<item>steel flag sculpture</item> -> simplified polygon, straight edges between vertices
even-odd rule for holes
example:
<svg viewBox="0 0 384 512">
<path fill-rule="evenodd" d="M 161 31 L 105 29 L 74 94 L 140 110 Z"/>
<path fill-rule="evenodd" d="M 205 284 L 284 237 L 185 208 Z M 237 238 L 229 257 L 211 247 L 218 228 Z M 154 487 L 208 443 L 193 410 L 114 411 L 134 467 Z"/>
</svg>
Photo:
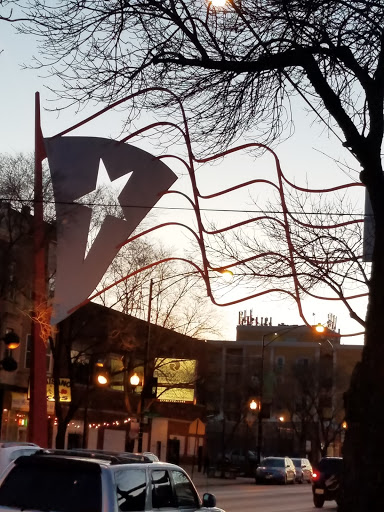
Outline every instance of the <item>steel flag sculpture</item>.
<svg viewBox="0 0 384 512">
<path fill-rule="evenodd" d="M 145 151 L 126 143 L 120 143 L 109 139 L 93 137 L 74 137 L 68 136 L 43 140 L 50 167 L 56 206 L 57 232 L 57 266 L 55 282 L 55 294 L 53 302 L 53 313 L 51 322 L 55 324 L 65 319 L 71 309 L 89 296 L 96 287 L 118 251 L 118 246 L 127 239 L 157 202 L 165 191 L 176 181 L 177 177 L 166 164 Z M 107 214 L 87 254 L 86 250 L 92 212 L 92 205 L 79 204 L 77 201 L 96 189 L 99 167 L 102 162 L 111 182 L 126 176 L 126 183 L 117 199 L 121 207 L 122 219 Z"/>
</svg>

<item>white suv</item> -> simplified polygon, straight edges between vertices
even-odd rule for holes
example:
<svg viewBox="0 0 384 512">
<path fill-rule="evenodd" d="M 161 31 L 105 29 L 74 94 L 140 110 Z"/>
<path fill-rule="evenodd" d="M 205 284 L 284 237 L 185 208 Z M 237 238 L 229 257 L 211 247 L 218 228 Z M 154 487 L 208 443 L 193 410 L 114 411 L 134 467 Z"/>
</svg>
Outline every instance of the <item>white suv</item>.
<svg viewBox="0 0 384 512">
<path fill-rule="evenodd" d="M 201 500 L 187 473 L 180 467 L 172 464 L 152 461 L 143 455 L 85 450 L 42 450 L 31 456 L 18 458 L 4 474 L 0 482 L 0 510 L 24 510 L 66 512 L 147 512 L 164 509 L 185 510 L 192 512 L 207 508 L 211 512 L 224 512 L 216 507 L 216 500 L 213 494 L 206 493 Z"/>
<path fill-rule="evenodd" d="M 31 455 L 42 448 L 33 443 L 23 442 L 0 442 L 0 475 L 7 467 L 10 463 L 16 459 L 21 456 Z"/>
</svg>

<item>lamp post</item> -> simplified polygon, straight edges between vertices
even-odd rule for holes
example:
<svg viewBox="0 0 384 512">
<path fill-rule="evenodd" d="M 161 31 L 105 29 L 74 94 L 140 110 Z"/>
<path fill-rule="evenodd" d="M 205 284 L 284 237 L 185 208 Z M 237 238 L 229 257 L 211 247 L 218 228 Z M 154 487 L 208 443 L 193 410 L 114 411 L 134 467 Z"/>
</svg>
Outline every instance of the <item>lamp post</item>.
<svg viewBox="0 0 384 512">
<path fill-rule="evenodd" d="M 258 430 L 257 453 L 257 463 L 260 464 L 261 460 L 261 453 L 263 442 L 263 412 L 265 415 L 265 407 L 263 406 L 264 392 L 264 366 L 265 348 L 283 335 L 301 327 L 302 326 L 296 326 L 286 329 L 279 330 L 275 333 L 274 331 L 275 337 L 267 343 L 265 342 L 266 338 L 272 333 L 266 333 L 262 335 L 261 361 L 260 378 L 260 401 L 258 417 Z M 324 333 L 325 329 L 321 324 L 317 324 L 316 326 L 312 326 L 312 331 L 317 335 Z"/>
<path fill-rule="evenodd" d="M 82 443 L 82 449 L 87 448 L 88 442 L 88 432 L 89 428 L 88 421 L 88 412 L 89 392 L 91 388 L 92 380 L 93 369 L 94 365 L 92 361 L 88 362 L 87 378 L 86 387 L 84 401 L 83 430 Z M 102 387 L 108 384 L 109 379 L 105 370 L 98 370 L 94 376 L 94 384 L 98 385 Z M 95 364 L 99 368 L 103 368 L 103 364 Z"/>
<path fill-rule="evenodd" d="M 282 427 L 279 425 L 285 421 L 285 420 L 284 416 L 279 416 L 278 421 L 279 422 L 278 427 L 278 455 L 281 455 L 282 452 L 281 447 L 281 433 Z"/>
<path fill-rule="evenodd" d="M 151 333 L 151 313 L 152 305 L 153 283 L 153 279 L 150 280 L 149 295 L 148 307 L 147 316 L 147 335 L 145 341 L 143 367 L 142 389 L 140 394 L 139 409 L 138 413 L 139 417 L 138 453 L 141 453 L 143 450 L 143 432 L 144 416 L 145 406 L 146 390 L 148 386 L 146 387 L 149 378 L 148 371 L 149 352 Z M 138 382 L 136 378 L 135 378 L 133 383 L 132 380 L 136 376 L 131 376 L 131 384 L 134 385 L 134 382 Z"/>
<path fill-rule="evenodd" d="M 141 453 L 143 448 L 143 432 L 145 405 L 145 401 L 148 396 L 151 382 L 150 381 L 151 376 L 148 371 L 149 354 L 151 338 L 151 318 L 153 294 L 153 289 L 154 281 L 152 278 L 150 281 L 147 317 L 147 335 L 145 341 L 143 365 L 143 369 L 142 390 L 140 396 L 138 416 L 139 418 L 138 452 Z M 225 268 L 216 268 L 212 270 L 221 274 L 225 280 L 231 280 L 234 274 L 229 270 Z M 175 278 L 179 276 L 171 276 Z M 131 380 L 131 384 L 134 385 Z"/>
</svg>

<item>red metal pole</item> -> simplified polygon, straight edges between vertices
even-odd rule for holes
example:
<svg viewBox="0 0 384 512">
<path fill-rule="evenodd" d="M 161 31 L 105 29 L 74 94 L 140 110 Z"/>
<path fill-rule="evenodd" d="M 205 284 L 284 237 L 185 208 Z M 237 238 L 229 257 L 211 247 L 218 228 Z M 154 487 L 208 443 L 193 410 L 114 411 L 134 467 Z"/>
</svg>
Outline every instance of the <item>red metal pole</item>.
<svg viewBox="0 0 384 512">
<path fill-rule="evenodd" d="M 43 208 L 42 163 L 45 157 L 45 153 L 40 123 L 40 103 L 39 92 L 35 93 L 35 171 L 34 194 L 34 285 L 33 294 L 34 316 L 40 311 L 47 306 L 46 299 L 46 285 L 45 250 Z M 30 384 L 29 440 L 43 447 L 47 447 L 48 441 L 48 432 L 46 386 L 46 348 L 42 333 L 40 321 L 33 321 L 33 329 L 31 355 Z"/>
</svg>

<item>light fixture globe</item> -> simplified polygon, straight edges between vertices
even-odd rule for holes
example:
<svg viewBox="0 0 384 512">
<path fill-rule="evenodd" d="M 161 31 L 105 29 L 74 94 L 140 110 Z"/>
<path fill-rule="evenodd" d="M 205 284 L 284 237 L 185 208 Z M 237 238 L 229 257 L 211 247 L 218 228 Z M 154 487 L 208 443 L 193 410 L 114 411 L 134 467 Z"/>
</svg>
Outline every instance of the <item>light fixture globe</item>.
<svg viewBox="0 0 384 512">
<path fill-rule="evenodd" d="M 250 403 L 249 408 L 252 410 L 256 410 L 258 407 L 257 402 L 254 400 L 253 399 Z"/>
<path fill-rule="evenodd" d="M 3 340 L 8 349 L 13 350 L 19 347 L 20 343 L 20 338 L 15 332 L 11 331 L 4 335 Z"/>
<path fill-rule="evenodd" d="M 315 331 L 320 334 L 325 332 L 325 327 L 321 324 L 320 323 L 316 325 L 315 324 L 314 329 Z"/>
<path fill-rule="evenodd" d="M 137 387 L 140 382 L 140 379 L 136 372 L 135 375 L 134 373 L 130 378 L 130 383 L 132 386 L 133 387 Z"/>
<path fill-rule="evenodd" d="M 109 383 L 109 375 L 107 371 L 103 370 L 102 371 L 98 371 L 96 375 L 96 381 L 97 385 L 104 386 L 108 385 Z"/>
</svg>

